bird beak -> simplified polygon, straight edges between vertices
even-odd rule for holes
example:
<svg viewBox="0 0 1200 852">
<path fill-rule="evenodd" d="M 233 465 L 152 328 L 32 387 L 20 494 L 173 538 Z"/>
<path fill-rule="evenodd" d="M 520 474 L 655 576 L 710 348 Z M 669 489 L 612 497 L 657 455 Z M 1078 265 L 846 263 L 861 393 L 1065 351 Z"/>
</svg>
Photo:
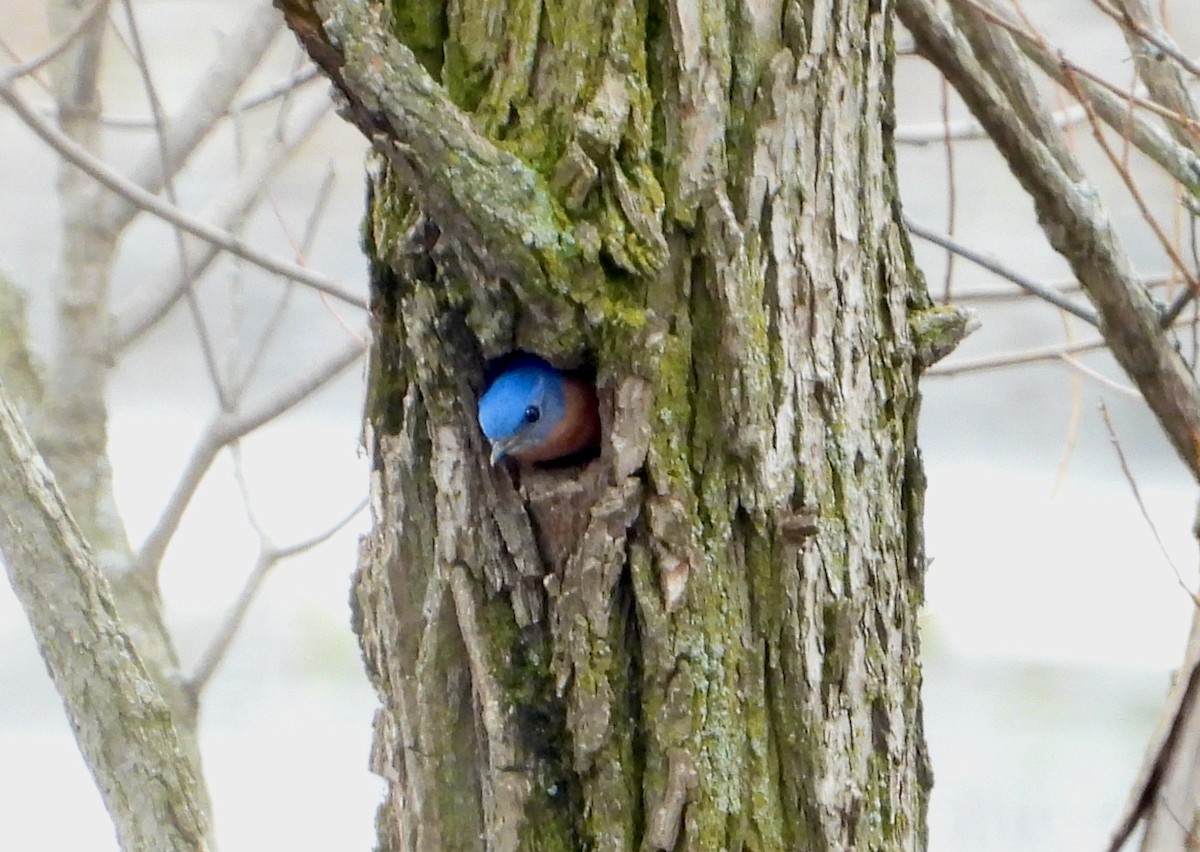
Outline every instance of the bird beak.
<svg viewBox="0 0 1200 852">
<path fill-rule="evenodd" d="M 520 450 L 520 440 L 515 436 L 498 440 L 493 442 L 490 459 L 492 465 L 495 465 L 505 458 L 511 456 L 513 452 Z"/>
</svg>

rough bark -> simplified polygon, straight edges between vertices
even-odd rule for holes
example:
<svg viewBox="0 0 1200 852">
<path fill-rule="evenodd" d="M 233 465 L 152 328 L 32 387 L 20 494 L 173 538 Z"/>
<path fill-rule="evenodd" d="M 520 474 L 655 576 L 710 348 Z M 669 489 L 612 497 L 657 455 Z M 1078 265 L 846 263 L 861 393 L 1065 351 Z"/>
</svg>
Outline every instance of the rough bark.
<svg viewBox="0 0 1200 852">
<path fill-rule="evenodd" d="M 391 784 L 378 818 L 381 849 L 915 849 L 924 847 L 929 774 L 922 733 L 917 625 L 925 563 L 921 535 L 923 477 L 915 441 L 918 369 L 951 348 L 967 326 L 958 312 L 930 309 L 901 232 L 891 154 L 891 9 L 889 4 L 522 2 L 371 4 L 279 0 L 291 27 L 337 86 L 345 114 L 376 144 L 366 242 L 373 264 L 374 347 L 368 419 L 376 529 L 365 539 L 353 603 L 369 670 L 381 696 L 373 765 Z M 586 466 L 544 470 L 492 468 L 474 414 L 489 359 L 518 348 L 538 352 L 562 366 L 594 369 L 602 400 L 604 439 L 601 457 Z"/>
<path fill-rule="evenodd" d="M 122 849 L 131 851 L 172 850 L 192 852 L 209 849 L 206 798 L 164 699 L 117 616 L 111 590 L 9 399 L 0 385 L 0 547 L 11 583 L 28 617 L 42 656 L 61 696 L 78 743 L 112 817 Z"/>
</svg>

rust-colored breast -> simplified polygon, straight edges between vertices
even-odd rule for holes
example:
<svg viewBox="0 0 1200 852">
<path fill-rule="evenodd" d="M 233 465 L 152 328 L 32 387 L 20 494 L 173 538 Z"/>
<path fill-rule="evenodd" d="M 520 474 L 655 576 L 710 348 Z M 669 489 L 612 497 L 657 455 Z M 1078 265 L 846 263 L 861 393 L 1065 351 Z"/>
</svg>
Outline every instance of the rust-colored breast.
<svg viewBox="0 0 1200 852">
<path fill-rule="evenodd" d="M 570 377 L 564 377 L 564 400 L 566 413 L 545 442 L 536 447 L 521 451 L 515 455 L 521 462 L 536 462 L 549 461 L 578 453 L 593 447 L 598 443 L 600 429 L 597 398 L 592 384 Z"/>
</svg>

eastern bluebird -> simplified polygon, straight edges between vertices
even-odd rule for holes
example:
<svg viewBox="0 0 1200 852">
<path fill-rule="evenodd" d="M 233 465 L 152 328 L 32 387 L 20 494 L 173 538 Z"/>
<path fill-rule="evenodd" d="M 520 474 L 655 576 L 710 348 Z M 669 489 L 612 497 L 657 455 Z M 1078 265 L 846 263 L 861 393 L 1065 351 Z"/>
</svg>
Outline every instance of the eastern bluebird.
<svg viewBox="0 0 1200 852">
<path fill-rule="evenodd" d="M 530 355 L 521 355 L 499 374 L 486 390 L 479 402 L 478 417 L 481 428 L 492 445 L 492 464 L 507 456 L 528 463 L 560 459 L 593 449 L 598 444 L 600 428 L 596 394 L 592 384 L 579 378 L 562 373 L 540 358 Z"/>
</svg>

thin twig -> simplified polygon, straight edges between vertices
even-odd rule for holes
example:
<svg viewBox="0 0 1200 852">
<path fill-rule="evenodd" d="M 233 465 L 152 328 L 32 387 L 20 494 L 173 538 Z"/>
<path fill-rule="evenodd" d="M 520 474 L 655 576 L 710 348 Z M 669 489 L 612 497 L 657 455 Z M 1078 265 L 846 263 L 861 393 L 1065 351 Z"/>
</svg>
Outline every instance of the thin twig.
<svg viewBox="0 0 1200 852">
<path fill-rule="evenodd" d="M 973 283 L 968 287 L 963 287 L 954 298 L 957 304 L 984 303 L 1002 303 L 1028 300 L 1036 297 L 1021 288 L 1015 288 L 1001 284 L 994 285 Z M 1039 282 L 1042 287 L 1065 297 L 1069 294 L 1082 292 L 1083 288 L 1075 278 L 1069 277 Z M 1145 275 L 1138 279 L 1140 285 L 1148 289 L 1161 288 L 1171 283 L 1173 273 L 1161 272 Z"/>
<path fill-rule="evenodd" d="M 934 144 L 943 143 L 947 136 L 957 141 L 982 140 L 990 138 L 980 123 L 972 118 L 963 118 L 949 121 L 926 122 L 900 125 L 895 131 L 894 141 L 898 144 L 922 147 Z M 1077 124 L 1085 120 L 1086 116 L 1082 108 L 1077 105 L 1052 113 L 1052 120 L 1057 127 L 1064 128 Z"/>
<path fill-rule="evenodd" d="M 241 394 L 251 382 L 265 361 L 264 353 L 282 326 L 282 320 L 292 300 L 294 288 L 286 288 L 276 305 L 260 336 L 254 352 L 247 361 L 246 369 L 241 377 L 235 382 L 236 393 Z M 305 226 L 305 231 L 296 255 L 302 259 L 310 252 L 331 195 L 337 172 L 330 161 L 318 190 Z M 342 317 L 338 316 L 339 323 L 344 324 Z"/>
<path fill-rule="evenodd" d="M 228 446 L 233 464 L 233 478 L 241 498 L 245 515 L 248 523 L 260 540 L 260 549 L 268 545 L 270 540 L 254 509 L 249 487 L 245 473 L 244 456 L 242 450 L 242 441 L 232 441 Z"/>
<path fill-rule="evenodd" d="M 1035 296 L 1085 321 L 1094 327 L 1098 327 L 1098 320 L 1094 311 L 1071 301 L 1057 292 L 1046 287 L 1007 267 L 995 260 L 972 250 L 952 238 L 927 229 L 914 222 L 911 218 L 905 217 L 904 221 L 907 228 L 914 234 L 972 262 L 1015 284 Z"/>
<path fill-rule="evenodd" d="M 112 191 L 121 195 L 138 208 L 152 214 L 257 266 L 325 293 L 339 300 L 364 310 L 368 307 L 365 299 L 344 286 L 314 271 L 260 252 L 229 233 L 197 219 L 130 182 L 91 155 L 43 119 L 9 86 L 0 81 L 0 99 L 10 106 L 34 132 L 64 158 Z"/>
<path fill-rule="evenodd" d="M 1150 530 L 1164 558 L 1174 574 L 1176 581 L 1197 607 L 1200 607 L 1200 597 L 1187 586 L 1178 567 L 1173 561 L 1145 504 L 1117 434 L 1106 404 L 1101 400 L 1099 406 L 1110 441 L 1116 452 L 1121 470 L 1142 516 Z"/>
<path fill-rule="evenodd" d="M 275 132 L 277 136 L 282 134 L 284 126 L 290 114 L 294 100 L 293 89 L 284 92 L 275 115 Z M 316 68 L 308 60 L 307 54 L 296 45 L 293 52 L 293 75 L 307 64 L 311 67 Z"/>
<path fill-rule="evenodd" d="M 63 34 L 57 42 L 39 56 L 4 69 L 0 74 L 0 86 L 7 86 L 17 79 L 33 74 L 59 57 L 107 10 L 110 0 L 95 0 L 91 8 L 77 18 L 70 28 Z"/>
<path fill-rule="evenodd" d="M 368 501 L 364 498 L 349 512 L 331 526 L 311 538 L 283 547 L 276 547 L 263 535 L 261 539 L 259 555 L 237 599 L 204 652 L 187 682 L 186 687 L 190 694 L 198 699 L 227 654 L 243 623 L 258 592 L 270 571 L 283 560 L 296 556 L 325 542 L 345 527 L 365 509 Z"/>
<path fill-rule="evenodd" d="M 126 45 L 138 69 L 154 123 L 155 138 L 158 148 L 164 180 L 164 191 L 168 201 L 176 208 L 180 207 L 167 150 L 165 120 L 160 99 L 150 70 L 131 0 L 121 0 L 130 35 Z M 234 406 L 217 367 L 215 351 L 192 285 L 184 290 L 184 296 L 200 345 L 203 360 L 211 383 L 222 410 L 229 410 Z M 181 280 L 195 280 L 195 276 L 189 271 L 188 255 L 182 230 L 175 224 L 172 228 Z"/>
<path fill-rule="evenodd" d="M 1016 367 L 1038 362 L 1057 359 L 1069 362 L 1064 356 L 1086 353 L 1108 348 L 1107 341 L 1100 336 L 1073 343 L 1060 343 L 968 359 L 951 359 L 941 362 L 924 372 L 923 376 L 952 377 L 971 373 Z M 1113 387 L 1123 393 L 1135 390 L 1121 385 Z M 1098 373 L 1094 378 L 1102 381 Z"/>
<path fill-rule="evenodd" d="M 1185 307 L 1195 299 L 1195 293 L 1185 286 L 1163 313 L 1163 325 L 1173 324 Z M 1188 211 L 1190 222 L 1189 245 L 1192 262 L 1194 267 L 1200 269 L 1200 252 L 1198 248 L 1196 215 L 1185 207 L 1183 208 Z M 1196 318 L 1194 318 L 1192 327 L 1193 335 L 1193 351 L 1197 346 Z M 1194 350 L 1192 361 L 1193 368 L 1195 368 L 1196 360 L 1196 355 Z M 1200 304 L 1197 308 L 1196 317 L 1200 317 Z M 1180 193 L 1184 189 L 1180 187 Z"/>
<path fill-rule="evenodd" d="M 1091 379 L 1102 386 L 1135 400 L 1144 401 L 1140 392 L 1134 387 L 1116 381 L 1084 363 L 1071 355 L 1063 353 L 1058 355 L 1058 359 L 1065 363 L 1078 373 Z"/>
<path fill-rule="evenodd" d="M 309 65 L 298 72 L 228 107 L 222 117 L 252 111 L 300 89 L 321 76 L 320 71 L 314 65 Z M 150 116 L 131 115 L 103 112 L 96 117 L 98 123 L 109 129 L 124 131 L 137 131 L 152 130 L 154 126 L 153 120 Z M 43 115 L 50 118 L 57 118 L 57 110 L 51 105 L 36 105 L 35 108 Z M 4 46 L 1 39 L 0 46 Z"/>
<path fill-rule="evenodd" d="M 157 573 L 164 554 L 192 497 L 212 463 L 221 449 L 294 407 L 335 378 L 361 356 L 364 346 L 360 340 L 351 340 L 323 364 L 303 376 L 291 385 L 280 388 L 273 396 L 244 411 L 222 412 L 211 421 L 197 445 L 161 514 L 142 546 L 137 559 L 140 570 Z"/>
<path fill-rule="evenodd" d="M 1093 338 L 1075 343 L 1061 343 L 969 359 L 940 363 L 924 372 L 923 376 L 950 377 L 979 372 L 1015 367 L 1037 362 L 1057 359 L 1064 354 L 1078 354 L 1107 348 L 1107 342 L 1102 338 Z"/>
<path fill-rule="evenodd" d="M 940 95 L 941 115 L 945 132 L 943 142 L 943 149 L 945 153 L 947 201 L 947 210 L 946 233 L 951 240 L 955 236 L 957 213 L 957 192 L 954 147 L 953 139 L 949 132 L 949 115 L 950 87 L 946 78 L 940 77 Z M 957 254 L 947 247 L 943 294 L 943 302 L 950 303 L 952 296 L 952 285 Z"/>
</svg>

